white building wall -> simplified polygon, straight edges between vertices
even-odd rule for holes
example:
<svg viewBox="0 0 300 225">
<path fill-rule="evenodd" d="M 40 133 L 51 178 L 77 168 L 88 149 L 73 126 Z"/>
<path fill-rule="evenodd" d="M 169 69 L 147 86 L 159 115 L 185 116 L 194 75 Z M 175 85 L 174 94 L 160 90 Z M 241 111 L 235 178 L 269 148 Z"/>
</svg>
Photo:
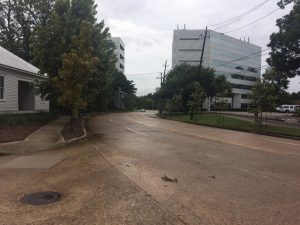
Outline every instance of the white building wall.
<svg viewBox="0 0 300 225">
<path fill-rule="evenodd" d="M 204 52 L 203 66 L 213 68 L 216 72 L 217 75 L 224 75 L 233 86 L 233 108 L 241 108 L 242 104 L 248 104 L 252 101 L 241 97 L 245 94 L 252 94 L 251 90 L 246 89 L 245 85 L 252 86 L 255 84 L 255 79 L 260 78 L 261 74 L 261 47 L 252 44 L 245 41 L 239 40 L 223 34 L 210 30 L 209 29 L 207 36 L 206 45 Z M 172 64 L 173 68 L 177 65 L 184 63 L 191 65 L 199 65 L 203 44 L 205 34 L 205 30 L 176 30 L 175 29 L 173 39 Z M 249 67 L 257 69 L 257 73 L 247 71 Z M 242 79 L 231 76 L 236 74 L 245 77 Z M 250 55 L 254 56 L 242 60 L 237 60 L 238 59 Z M 244 70 L 238 70 L 237 67 L 243 67 Z M 250 80 L 243 79 L 246 77 L 252 79 Z M 235 60 L 237 62 L 231 62 Z M 244 88 L 240 88 L 241 85 Z"/>
<path fill-rule="evenodd" d="M 13 70 L 5 68 L 0 67 L 0 76 L 4 76 L 4 98 L 2 101 L 0 98 L 0 111 L 1 113 L 6 112 L 15 112 L 19 110 L 18 95 L 18 81 L 25 81 L 31 83 L 33 83 L 37 78 L 37 76 L 27 74 Z M 49 101 L 45 101 L 41 99 L 41 97 L 36 95 L 34 98 L 34 110 L 37 111 L 42 111 L 49 112 Z"/>
<path fill-rule="evenodd" d="M 0 99 L 0 112 L 7 111 L 17 111 L 18 109 L 18 85 L 16 77 L 12 74 L 6 70 L 0 68 L 0 76 L 3 76 L 4 78 L 4 99 Z"/>
<path fill-rule="evenodd" d="M 111 37 L 112 42 L 115 44 L 115 48 L 116 47 L 114 51 L 117 59 L 116 66 L 117 70 L 122 72 L 125 73 L 125 45 L 121 38 L 117 37 L 113 37 L 112 39 Z"/>
<path fill-rule="evenodd" d="M 42 111 L 49 112 L 50 105 L 49 101 L 42 99 L 41 96 L 37 95 L 35 97 L 35 110 L 38 111 Z"/>
</svg>

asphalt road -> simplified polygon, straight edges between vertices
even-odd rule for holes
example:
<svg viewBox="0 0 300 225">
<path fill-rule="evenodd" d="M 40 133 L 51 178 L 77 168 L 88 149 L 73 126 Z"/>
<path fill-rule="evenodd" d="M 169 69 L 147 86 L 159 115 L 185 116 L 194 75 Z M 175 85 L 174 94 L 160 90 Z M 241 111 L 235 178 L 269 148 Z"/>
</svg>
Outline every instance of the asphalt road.
<svg viewBox="0 0 300 225">
<path fill-rule="evenodd" d="M 233 131 L 211 128 L 155 118 L 155 112 L 147 112 L 145 113 L 120 113 L 99 115 L 89 122 L 89 128 L 93 135 L 89 144 L 100 153 L 123 173 L 128 178 L 155 200 L 160 206 L 186 224 L 216 224 L 284 225 L 300 225 L 300 141 L 265 136 Z M 176 178 L 178 182 L 168 182 L 161 179 L 164 175 L 172 179 Z"/>
</svg>

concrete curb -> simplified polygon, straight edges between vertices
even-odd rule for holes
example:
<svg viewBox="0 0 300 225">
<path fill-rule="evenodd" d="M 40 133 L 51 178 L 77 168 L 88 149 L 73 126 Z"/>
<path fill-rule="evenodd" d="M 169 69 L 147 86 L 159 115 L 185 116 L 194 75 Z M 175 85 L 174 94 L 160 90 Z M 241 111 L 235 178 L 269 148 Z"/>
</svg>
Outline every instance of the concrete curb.
<svg viewBox="0 0 300 225">
<path fill-rule="evenodd" d="M 84 134 L 80 137 L 76 138 L 66 141 L 63 136 L 62 133 L 63 128 L 64 130 L 64 126 L 61 130 L 60 128 L 59 134 L 61 138 L 61 141 L 60 139 L 59 143 L 66 144 L 70 144 L 81 140 L 85 138 L 86 136 L 87 138 L 87 132 L 85 126 L 85 119 L 83 119 L 82 123 Z"/>
</svg>

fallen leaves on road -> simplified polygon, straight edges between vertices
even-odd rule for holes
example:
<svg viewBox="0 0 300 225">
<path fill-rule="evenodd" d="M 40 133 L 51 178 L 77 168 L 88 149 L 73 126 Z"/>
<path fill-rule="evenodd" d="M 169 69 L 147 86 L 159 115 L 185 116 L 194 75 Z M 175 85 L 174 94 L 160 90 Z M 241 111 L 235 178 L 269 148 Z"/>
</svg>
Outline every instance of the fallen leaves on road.
<svg viewBox="0 0 300 225">
<path fill-rule="evenodd" d="M 167 182 L 178 183 L 178 182 L 177 178 L 174 178 L 174 179 L 167 177 L 169 176 L 164 175 L 162 178 L 163 181 Z"/>
</svg>

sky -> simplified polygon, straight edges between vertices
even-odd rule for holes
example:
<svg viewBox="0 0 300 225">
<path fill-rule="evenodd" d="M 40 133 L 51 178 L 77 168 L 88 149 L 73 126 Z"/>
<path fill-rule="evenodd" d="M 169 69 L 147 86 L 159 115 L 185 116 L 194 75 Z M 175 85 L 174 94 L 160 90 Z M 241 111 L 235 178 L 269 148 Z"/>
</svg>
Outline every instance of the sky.
<svg viewBox="0 0 300 225">
<path fill-rule="evenodd" d="M 96 0 L 98 7 L 98 20 L 104 20 L 107 27 L 108 26 L 113 37 L 121 37 L 125 45 L 125 74 L 129 80 L 133 80 L 138 88 L 137 95 L 144 95 L 155 92 L 156 88 L 160 86 L 160 81 L 158 78 L 163 70 L 163 65 L 168 59 L 168 71 L 171 67 L 173 30 L 177 29 L 177 23 L 181 29 L 186 24 L 187 29 L 203 29 L 207 26 L 233 18 L 245 12 L 263 2 L 263 0 L 215 0 L 213 1 L 203 0 L 101 0 Z M 250 36 L 250 42 L 260 46 L 265 49 L 269 41 L 270 34 L 277 31 L 276 23 L 276 19 L 280 18 L 291 10 L 292 6 L 288 6 L 286 9 L 277 11 L 258 22 L 250 26 L 231 33 L 229 35 L 236 38 L 248 39 Z M 268 14 L 277 8 L 277 0 L 270 0 L 261 7 L 242 19 L 218 31 L 225 32 L 242 26 L 250 23 Z M 298 78 L 291 80 L 289 92 L 293 92 L 300 91 L 300 76 Z M 262 66 L 266 65 L 265 59 L 269 56 L 265 54 L 262 61 Z"/>
</svg>

